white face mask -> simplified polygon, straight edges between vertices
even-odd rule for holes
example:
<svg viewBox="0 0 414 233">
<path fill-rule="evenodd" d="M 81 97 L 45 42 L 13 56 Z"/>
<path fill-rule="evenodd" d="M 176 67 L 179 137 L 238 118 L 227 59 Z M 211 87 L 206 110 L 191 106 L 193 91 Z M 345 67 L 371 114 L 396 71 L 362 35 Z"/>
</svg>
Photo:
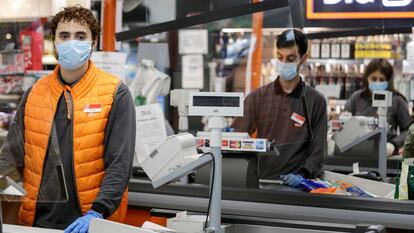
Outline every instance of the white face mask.
<svg viewBox="0 0 414 233">
<path fill-rule="evenodd" d="M 290 81 L 297 77 L 298 73 L 299 73 L 298 68 L 298 63 L 284 63 L 278 60 L 276 62 L 276 66 L 280 77 L 284 80 L 286 81 Z"/>
</svg>

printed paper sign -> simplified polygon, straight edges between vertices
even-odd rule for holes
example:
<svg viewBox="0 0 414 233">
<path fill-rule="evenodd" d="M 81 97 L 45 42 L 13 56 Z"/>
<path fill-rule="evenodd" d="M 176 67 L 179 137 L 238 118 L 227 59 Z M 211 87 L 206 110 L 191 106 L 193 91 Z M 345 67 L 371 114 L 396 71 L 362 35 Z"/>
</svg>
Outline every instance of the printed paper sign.
<svg viewBox="0 0 414 233">
<path fill-rule="evenodd" d="M 179 33 L 179 53 L 182 54 L 207 54 L 208 50 L 208 34 L 207 30 L 203 29 L 193 29 L 189 30 L 180 30 Z"/>
<path fill-rule="evenodd" d="M 97 67 L 113 75 L 118 78 L 122 81 L 125 81 L 125 66 L 127 57 L 127 53 L 113 52 L 93 52 L 91 58 L 95 65 Z"/>
<path fill-rule="evenodd" d="M 136 107 L 136 146 L 135 151 L 138 161 L 142 161 L 151 154 L 151 152 L 159 146 L 167 137 L 166 129 L 165 125 L 164 114 L 160 105 L 158 104 L 153 104 L 149 105 L 140 106 Z"/>
<path fill-rule="evenodd" d="M 203 56 L 201 55 L 185 55 L 183 56 L 182 57 L 182 88 L 193 88 L 202 89 L 204 86 L 204 77 Z"/>
</svg>

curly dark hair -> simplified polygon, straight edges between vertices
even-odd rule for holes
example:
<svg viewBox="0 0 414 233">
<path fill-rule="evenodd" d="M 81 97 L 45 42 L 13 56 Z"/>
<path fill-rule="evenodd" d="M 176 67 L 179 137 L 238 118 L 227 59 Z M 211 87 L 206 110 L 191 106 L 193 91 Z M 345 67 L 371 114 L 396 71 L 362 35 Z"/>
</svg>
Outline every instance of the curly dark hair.
<svg viewBox="0 0 414 233">
<path fill-rule="evenodd" d="M 50 28 L 51 32 L 51 36 L 54 41 L 57 27 L 60 22 L 65 22 L 74 21 L 81 24 L 81 25 L 85 26 L 85 25 L 89 27 L 92 33 L 92 39 L 95 40 L 99 37 L 101 30 L 99 22 L 93 14 L 92 11 L 77 4 L 78 5 L 66 7 L 61 11 L 54 16 L 51 22 Z"/>
</svg>

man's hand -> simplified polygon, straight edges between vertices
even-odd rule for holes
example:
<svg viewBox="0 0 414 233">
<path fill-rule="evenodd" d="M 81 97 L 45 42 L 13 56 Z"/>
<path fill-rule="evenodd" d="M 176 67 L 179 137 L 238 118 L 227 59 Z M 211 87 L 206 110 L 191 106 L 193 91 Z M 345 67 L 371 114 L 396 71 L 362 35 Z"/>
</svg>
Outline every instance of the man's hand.
<svg viewBox="0 0 414 233">
<path fill-rule="evenodd" d="M 103 216 L 100 214 L 92 210 L 89 210 L 84 216 L 80 217 L 64 230 L 64 233 L 87 233 L 89 229 L 89 225 L 91 220 L 94 218 L 99 218 L 103 219 Z"/>
<path fill-rule="evenodd" d="M 290 173 L 290 174 L 285 175 L 281 175 L 282 181 L 283 179 L 284 183 L 291 187 L 296 187 L 300 186 L 300 185 L 304 179 L 302 176 L 302 175 Z"/>
</svg>

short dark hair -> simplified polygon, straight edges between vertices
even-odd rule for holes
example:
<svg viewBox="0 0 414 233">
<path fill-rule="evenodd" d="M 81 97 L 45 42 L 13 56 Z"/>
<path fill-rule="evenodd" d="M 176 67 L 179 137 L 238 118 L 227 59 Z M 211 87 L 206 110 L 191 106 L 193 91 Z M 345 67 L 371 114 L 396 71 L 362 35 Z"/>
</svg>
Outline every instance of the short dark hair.
<svg viewBox="0 0 414 233">
<path fill-rule="evenodd" d="M 50 27 L 52 39 L 54 40 L 56 35 L 55 36 L 57 27 L 60 22 L 65 22 L 74 21 L 82 25 L 85 25 L 89 27 L 92 33 L 92 40 L 96 40 L 99 37 L 101 30 L 99 22 L 93 14 L 92 11 L 77 4 L 78 5 L 66 7 L 61 11 L 56 14 L 52 19 Z"/>
<path fill-rule="evenodd" d="M 283 32 L 279 35 L 277 36 L 276 41 L 276 46 L 278 49 L 283 48 L 289 48 L 295 46 L 297 46 L 299 53 L 301 57 L 307 53 L 308 47 L 308 39 L 306 35 L 301 31 L 296 29 L 288 29 Z"/>
</svg>

